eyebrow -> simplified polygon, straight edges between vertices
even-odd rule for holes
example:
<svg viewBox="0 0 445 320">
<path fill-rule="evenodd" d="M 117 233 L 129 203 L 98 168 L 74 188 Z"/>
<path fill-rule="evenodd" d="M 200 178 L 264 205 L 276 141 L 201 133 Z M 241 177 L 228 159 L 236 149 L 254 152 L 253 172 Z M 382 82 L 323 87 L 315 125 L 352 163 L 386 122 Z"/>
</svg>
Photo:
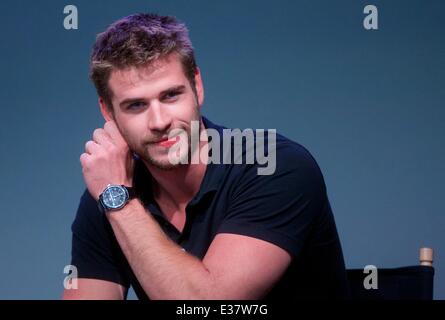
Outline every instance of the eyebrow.
<svg viewBox="0 0 445 320">
<path fill-rule="evenodd" d="M 169 92 L 182 91 L 186 89 L 185 85 L 178 85 L 169 88 L 165 90 L 161 91 L 159 95 L 162 96 Z M 136 98 L 131 98 L 125 99 L 121 102 L 120 102 L 119 106 L 122 107 L 128 104 L 130 104 L 136 102 L 143 101 L 146 99 L 141 97 L 142 98 L 134 97 Z"/>
</svg>

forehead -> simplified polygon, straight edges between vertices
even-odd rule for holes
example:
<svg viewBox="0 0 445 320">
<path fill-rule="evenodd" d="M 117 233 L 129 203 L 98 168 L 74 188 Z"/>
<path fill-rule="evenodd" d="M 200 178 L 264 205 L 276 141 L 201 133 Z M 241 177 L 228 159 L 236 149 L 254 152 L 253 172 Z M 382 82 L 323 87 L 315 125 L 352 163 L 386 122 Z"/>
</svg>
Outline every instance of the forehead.
<svg viewBox="0 0 445 320">
<path fill-rule="evenodd" d="M 109 87 L 113 95 L 113 99 L 120 100 L 134 96 L 143 94 L 144 96 L 151 95 L 155 96 L 158 93 L 172 86 L 179 85 L 187 85 L 188 82 L 186 78 L 179 58 L 175 55 L 169 55 L 169 56 L 159 59 L 146 66 L 135 68 L 136 67 L 120 70 L 115 70 L 111 73 L 109 81 Z"/>
</svg>

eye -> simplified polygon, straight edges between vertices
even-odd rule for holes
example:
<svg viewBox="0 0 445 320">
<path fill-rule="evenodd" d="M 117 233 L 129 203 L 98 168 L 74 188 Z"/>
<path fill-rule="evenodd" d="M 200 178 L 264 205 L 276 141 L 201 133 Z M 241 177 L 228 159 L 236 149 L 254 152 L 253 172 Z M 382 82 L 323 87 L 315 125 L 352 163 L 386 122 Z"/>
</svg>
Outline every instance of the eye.
<svg viewBox="0 0 445 320">
<path fill-rule="evenodd" d="M 129 105 L 128 105 L 127 109 L 130 110 L 138 109 L 146 105 L 145 104 L 145 103 L 141 101 L 142 102 L 136 102 Z"/>
<path fill-rule="evenodd" d="M 178 91 L 169 91 L 171 92 L 167 92 L 163 97 L 163 100 L 172 101 L 176 99 L 177 99 L 177 97 L 182 93 Z"/>
</svg>

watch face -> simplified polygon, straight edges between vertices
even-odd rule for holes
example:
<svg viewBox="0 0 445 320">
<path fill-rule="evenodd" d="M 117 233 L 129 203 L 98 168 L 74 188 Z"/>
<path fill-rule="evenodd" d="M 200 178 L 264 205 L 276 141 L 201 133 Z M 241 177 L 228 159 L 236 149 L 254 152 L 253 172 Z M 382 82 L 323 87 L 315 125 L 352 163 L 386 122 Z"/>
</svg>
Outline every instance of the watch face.
<svg viewBox="0 0 445 320">
<path fill-rule="evenodd" d="M 115 209 L 122 207 L 126 202 L 128 198 L 128 194 L 126 190 L 122 186 L 112 185 L 107 187 L 105 191 L 103 192 L 103 196 L 102 200 L 105 205 L 110 208 Z"/>
</svg>

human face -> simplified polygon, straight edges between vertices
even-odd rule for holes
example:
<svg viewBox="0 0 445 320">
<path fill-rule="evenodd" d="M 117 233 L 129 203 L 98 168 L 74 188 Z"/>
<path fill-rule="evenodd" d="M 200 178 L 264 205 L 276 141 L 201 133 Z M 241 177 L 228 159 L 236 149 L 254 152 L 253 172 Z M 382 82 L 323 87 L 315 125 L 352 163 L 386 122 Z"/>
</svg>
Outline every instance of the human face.
<svg viewBox="0 0 445 320">
<path fill-rule="evenodd" d="M 191 85 L 184 73 L 180 60 L 175 53 L 159 60 L 146 67 L 113 71 L 109 80 L 109 86 L 113 95 L 112 101 L 114 119 L 130 149 L 137 154 L 147 163 L 161 169 L 172 169 L 181 164 L 173 164 L 169 161 L 168 154 L 170 147 L 174 144 L 175 138 L 165 141 L 168 137 L 170 132 L 175 129 L 180 129 L 186 132 L 190 140 L 191 135 L 191 121 L 200 121 L 200 109 L 203 99 L 203 93 L 202 82 L 198 71 L 195 77 L 196 87 L 196 94 L 192 89 Z M 190 141 L 187 142 L 189 147 L 180 157 L 190 157 Z"/>
</svg>

